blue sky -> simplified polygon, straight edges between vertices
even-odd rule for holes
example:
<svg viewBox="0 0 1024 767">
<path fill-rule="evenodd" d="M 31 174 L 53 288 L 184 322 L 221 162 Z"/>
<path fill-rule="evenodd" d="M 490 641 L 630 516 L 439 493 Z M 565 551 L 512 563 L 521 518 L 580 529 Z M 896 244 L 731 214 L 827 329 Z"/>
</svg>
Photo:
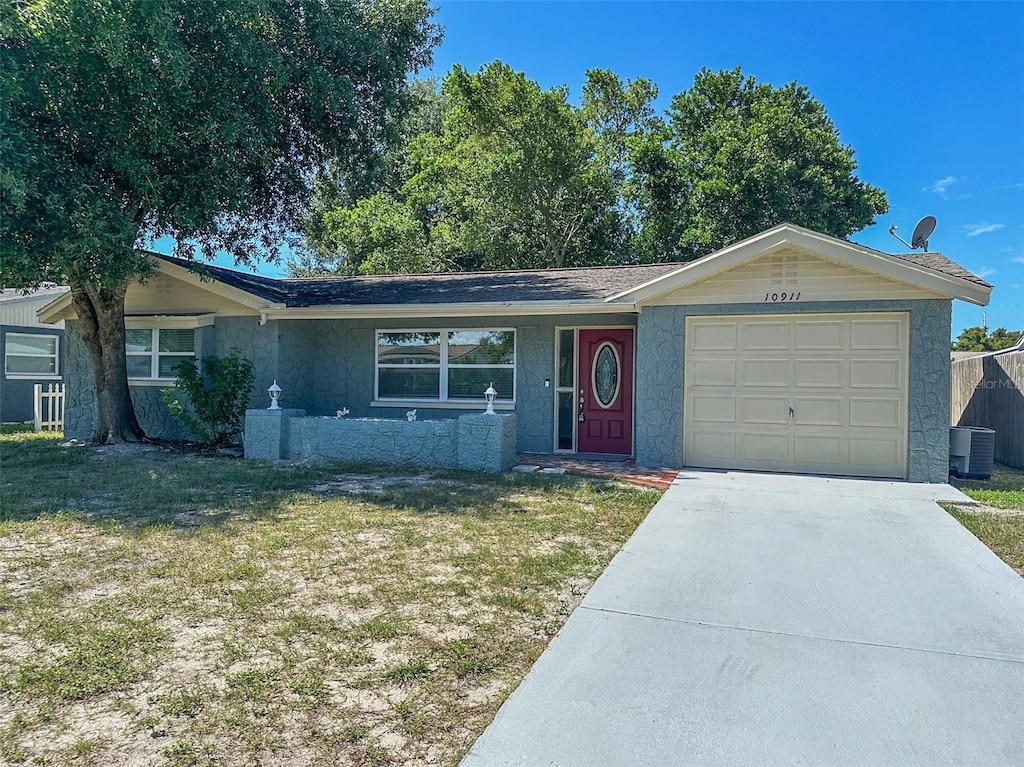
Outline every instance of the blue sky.
<svg viewBox="0 0 1024 767">
<path fill-rule="evenodd" d="M 437 22 L 445 28 L 445 40 L 435 52 L 434 74 L 443 75 L 456 62 L 473 71 L 498 58 L 545 86 L 568 85 L 571 99 L 577 102 L 587 68 L 610 68 L 624 78 L 647 77 L 660 87 L 659 108 L 667 107 L 672 95 L 689 87 L 701 66 L 716 70 L 738 66 L 758 80 L 778 85 L 797 80 L 822 102 L 839 130 L 842 142 L 855 148 L 859 177 L 887 191 L 891 210 L 853 240 L 889 253 L 908 250 L 887 233 L 892 223 L 907 240 L 916 222 L 926 214 L 939 219 L 929 249 L 944 253 L 997 286 L 987 309 L 954 301 L 953 331 L 981 323 L 984 310 L 990 326 L 1024 327 L 1024 3 L 905 3 L 483 2 L 435 2 Z M 280 271 L 268 265 L 260 270 L 275 275 Z"/>
</svg>

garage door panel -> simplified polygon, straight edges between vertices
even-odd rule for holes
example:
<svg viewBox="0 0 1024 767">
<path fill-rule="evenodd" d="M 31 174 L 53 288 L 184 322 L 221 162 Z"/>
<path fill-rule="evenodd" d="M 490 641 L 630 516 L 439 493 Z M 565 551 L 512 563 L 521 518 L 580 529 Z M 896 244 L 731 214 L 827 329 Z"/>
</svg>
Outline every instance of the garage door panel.
<svg viewBox="0 0 1024 767">
<path fill-rule="evenodd" d="M 794 434 L 794 459 L 799 464 L 813 464 L 833 466 L 838 467 L 846 462 L 845 440 L 842 435 L 832 435 Z"/>
<path fill-rule="evenodd" d="M 798 425 L 806 424 L 808 425 L 843 426 L 844 397 L 821 397 L 797 396 L 794 400 L 794 411 L 793 420 Z"/>
<path fill-rule="evenodd" d="M 850 323 L 851 334 L 850 349 L 856 351 L 879 351 L 883 350 L 896 351 L 903 349 L 903 340 L 902 325 L 899 320 L 855 320 Z"/>
<path fill-rule="evenodd" d="M 895 397 L 887 398 L 874 398 L 853 397 L 849 398 L 850 411 L 850 425 L 856 427 L 883 427 L 898 428 L 902 427 L 902 404 L 900 399 Z"/>
<path fill-rule="evenodd" d="M 785 396 L 752 396 L 742 395 L 741 400 L 741 406 L 742 410 L 741 419 L 742 424 L 762 424 L 786 426 L 789 420 L 789 398 Z"/>
<path fill-rule="evenodd" d="M 753 359 L 740 361 L 742 386 L 747 387 L 788 387 L 790 382 L 791 366 L 789 359 Z"/>
<path fill-rule="evenodd" d="M 693 457 L 699 461 L 715 461 L 724 460 L 731 461 L 737 457 L 735 433 L 731 431 L 723 432 L 707 431 L 696 425 L 691 433 L 693 444 Z"/>
<path fill-rule="evenodd" d="M 708 351 L 735 351 L 737 347 L 737 324 L 733 322 L 707 322 L 693 327 L 689 336 L 692 350 L 697 352 Z"/>
<path fill-rule="evenodd" d="M 796 351 L 811 350 L 843 350 L 846 346 L 847 323 L 842 321 L 829 320 L 825 321 L 797 321 L 793 322 L 795 330 L 795 343 L 794 347 Z"/>
<path fill-rule="evenodd" d="M 769 350 L 789 350 L 790 324 L 787 322 L 748 322 L 740 324 L 741 332 L 741 350 L 747 352 L 755 352 Z"/>
<path fill-rule="evenodd" d="M 895 390 L 903 388 L 902 361 L 897 359 L 882 360 L 874 359 L 850 359 L 850 388 L 890 389 Z"/>
<path fill-rule="evenodd" d="M 766 433 L 753 432 L 741 434 L 739 438 L 739 457 L 746 461 L 765 461 L 784 464 L 789 462 L 789 438 L 787 434 L 778 432 Z"/>
<path fill-rule="evenodd" d="M 906 313 L 836 314 L 688 318 L 685 368 L 684 461 L 690 466 L 901 478 L 907 475 L 907 393 L 908 317 Z"/>
<path fill-rule="evenodd" d="M 823 387 L 842 388 L 844 384 L 844 359 L 796 359 L 795 364 L 795 386 L 800 387 L 806 387 L 819 388 Z"/>
<path fill-rule="evenodd" d="M 693 397 L 693 406 L 691 418 L 695 423 L 717 422 L 733 424 L 737 421 L 736 404 L 736 397 L 731 395 L 715 395 L 700 393 L 695 393 Z"/>
<path fill-rule="evenodd" d="M 736 383 L 736 373 L 738 361 L 734 359 L 725 359 L 712 357 L 705 359 L 694 359 L 689 365 L 692 375 L 691 382 L 692 386 L 721 386 L 734 387 Z"/>
<path fill-rule="evenodd" d="M 899 463 L 902 440 L 895 436 L 859 436 L 850 438 L 850 464 L 854 467 L 880 467 L 889 466 Z"/>
</svg>

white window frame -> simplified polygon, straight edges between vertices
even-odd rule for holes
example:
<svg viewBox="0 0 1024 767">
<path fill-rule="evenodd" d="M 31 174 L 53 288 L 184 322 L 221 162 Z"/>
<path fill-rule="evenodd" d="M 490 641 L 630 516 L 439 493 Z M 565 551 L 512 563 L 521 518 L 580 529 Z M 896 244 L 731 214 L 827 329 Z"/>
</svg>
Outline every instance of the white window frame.
<svg viewBox="0 0 1024 767">
<path fill-rule="evenodd" d="M 450 367 L 454 369 L 489 368 L 512 369 L 513 391 L 511 400 L 495 400 L 494 409 L 514 410 L 516 401 L 518 352 L 518 334 L 515 328 L 475 327 L 456 327 L 432 328 L 377 328 L 374 333 L 374 398 L 371 407 L 395 407 L 407 404 L 437 407 L 454 407 L 463 408 L 484 405 L 481 391 L 481 399 L 468 399 L 448 398 L 448 371 Z M 448 365 L 448 334 L 454 332 L 511 332 L 513 336 L 513 364 L 470 364 L 456 363 Z M 440 340 L 440 362 L 411 365 L 379 363 L 380 335 L 398 333 L 438 333 Z M 407 368 L 412 367 L 423 370 L 439 370 L 439 398 L 388 398 L 379 396 L 379 373 L 380 369 Z"/>
<path fill-rule="evenodd" d="M 6 332 L 4 347 L 4 374 L 6 379 L 39 380 L 60 380 L 60 336 L 55 334 Z M 54 340 L 54 354 L 11 354 L 9 341 L 12 337 L 17 338 L 21 337 L 35 339 L 45 338 Z M 53 360 L 54 366 L 54 373 L 13 372 L 9 370 L 9 359 L 11 357 L 39 357 Z"/>
<path fill-rule="evenodd" d="M 197 359 L 196 350 L 196 336 L 194 327 L 173 328 L 175 327 L 163 327 L 127 327 L 126 330 L 147 330 L 151 332 L 151 350 L 147 352 L 130 352 L 126 351 L 126 357 L 150 357 L 150 375 L 145 377 L 129 376 L 128 380 L 132 383 L 153 381 L 172 384 L 177 378 L 160 378 L 159 373 L 159 357 L 179 357 L 183 359 Z M 159 352 L 159 334 L 162 329 L 191 329 L 193 334 L 193 350 L 189 352 Z"/>
</svg>

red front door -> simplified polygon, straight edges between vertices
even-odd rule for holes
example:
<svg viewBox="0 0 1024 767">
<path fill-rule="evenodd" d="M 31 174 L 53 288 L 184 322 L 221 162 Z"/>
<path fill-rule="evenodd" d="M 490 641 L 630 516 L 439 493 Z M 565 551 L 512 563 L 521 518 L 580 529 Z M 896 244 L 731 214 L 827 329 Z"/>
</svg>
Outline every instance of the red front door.
<svg viewBox="0 0 1024 767">
<path fill-rule="evenodd" d="M 595 453 L 628 455 L 632 454 L 633 382 L 633 328 L 618 329 L 579 329 L 578 362 L 579 377 L 577 388 L 577 451 L 581 453 Z"/>
</svg>

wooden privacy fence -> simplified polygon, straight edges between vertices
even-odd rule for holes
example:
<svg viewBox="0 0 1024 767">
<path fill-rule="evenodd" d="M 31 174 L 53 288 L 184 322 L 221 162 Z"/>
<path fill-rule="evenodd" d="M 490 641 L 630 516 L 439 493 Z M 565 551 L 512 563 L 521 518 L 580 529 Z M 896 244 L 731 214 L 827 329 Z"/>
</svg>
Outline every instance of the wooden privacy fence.
<svg viewBox="0 0 1024 767">
<path fill-rule="evenodd" d="M 979 426 L 994 429 L 996 433 L 995 446 L 995 461 L 1016 468 L 1024 468 L 1024 350 L 994 355 L 979 356 L 951 362 L 951 424 L 959 426 Z"/>
<path fill-rule="evenodd" d="M 65 387 L 63 383 L 47 384 L 45 391 L 42 384 L 36 383 L 34 387 L 34 429 L 37 433 L 43 430 L 52 431 L 62 431 L 64 426 L 65 392 Z"/>
</svg>

